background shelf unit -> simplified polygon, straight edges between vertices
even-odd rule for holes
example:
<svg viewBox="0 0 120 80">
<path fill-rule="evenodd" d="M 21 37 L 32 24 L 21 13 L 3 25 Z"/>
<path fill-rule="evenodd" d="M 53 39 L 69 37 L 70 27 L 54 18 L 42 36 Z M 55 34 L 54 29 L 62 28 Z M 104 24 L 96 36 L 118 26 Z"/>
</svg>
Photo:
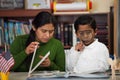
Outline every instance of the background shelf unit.
<svg viewBox="0 0 120 80">
<path fill-rule="evenodd" d="M 109 49 L 111 54 L 113 52 L 112 48 L 113 49 L 112 45 L 113 45 L 110 40 L 112 38 L 110 37 L 113 33 L 112 31 L 111 33 L 110 24 L 110 13 L 81 13 L 83 12 L 75 14 L 69 14 L 71 13 L 67 14 L 55 14 L 52 12 L 52 10 L 47 9 L 33 10 L 17 9 L 15 10 L 0 10 L 0 18 L 2 18 L 4 20 L 10 19 L 15 20 L 19 20 L 21 21 L 25 19 L 26 21 L 27 19 L 29 23 L 29 19 L 34 18 L 35 15 L 41 11 L 47 11 L 54 14 L 52 15 L 55 15 L 56 19 L 58 20 L 59 24 L 65 24 L 63 23 L 68 24 L 70 24 L 73 28 L 73 24 L 76 19 L 79 15 L 89 15 L 95 18 L 97 22 L 97 26 L 101 29 L 101 31 L 103 31 L 103 35 L 104 36 L 100 36 L 100 35 L 97 37 L 101 39 L 101 43 L 102 41 Z M 72 39 L 74 38 L 71 39 L 72 44 L 70 45 L 65 45 L 64 47 L 65 49 L 67 48 L 71 48 L 69 47 L 73 46 L 73 41 L 74 43 L 76 42 Z M 71 34 L 72 36 L 73 37 L 74 37 L 73 34 L 75 32 L 70 32 L 67 34 L 73 33 Z M 105 31 L 104 33 L 103 29 L 105 29 Z M 105 37 L 103 38 L 100 37 Z M 102 40 L 105 39 L 107 40 Z M 102 33 L 102 32 L 99 32 L 101 33 Z M 56 37 L 57 39 L 57 36 Z"/>
<path fill-rule="evenodd" d="M 87 13 L 83 14 L 67 14 L 69 15 L 64 14 L 66 15 L 60 14 L 55 15 L 57 19 L 60 24 L 62 23 L 62 24 L 66 23 L 71 25 L 72 24 L 73 24 L 77 17 L 81 15 L 89 15 L 95 18 L 96 22 L 97 22 L 97 26 L 98 30 L 97 29 L 98 32 L 96 33 L 98 33 L 96 37 L 98 38 L 100 42 L 102 42 L 108 47 L 111 54 L 113 54 L 113 47 L 112 38 L 113 30 L 112 32 L 111 27 L 114 27 L 110 25 L 110 15 L 111 17 L 110 13 Z M 74 39 L 71 40 L 73 41 L 71 42 L 76 43 L 76 39 L 77 40 L 76 38 L 74 42 Z M 72 32 L 70 33 L 74 34 L 74 32 Z M 63 35 L 65 36 L 64 33 Z M 73 35 L 71 36 L 74 37 Z M 60 40 L 62 40 L 61 38 Z M 71 47 L 70 45 L 69 47 Z M 73 25 L 72 26 L 73 28 Z"/>
<path fill-rule="evenodd" d="M 31 9 L 26 10 L 28 9 L 13 9 L 9 10 L 5 9 L 7 10 L 0 10 L 0 17 L 33 17 L 38 13 L 41 11 L 46 11 L 51 12 L 51 10 L 49 9 L 33 9 L 35 10 Z"/>
</svg>

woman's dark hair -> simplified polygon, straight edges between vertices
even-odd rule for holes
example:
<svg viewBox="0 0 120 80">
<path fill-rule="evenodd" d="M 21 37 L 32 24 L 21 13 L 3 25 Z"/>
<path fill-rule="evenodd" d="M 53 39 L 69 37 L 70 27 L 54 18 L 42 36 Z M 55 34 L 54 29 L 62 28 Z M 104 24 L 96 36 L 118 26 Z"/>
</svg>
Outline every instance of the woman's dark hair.
<svg viewBox="0 0 120 80">
<path fill-rule="evenodd" d="M 90 25 L 93 30 L 95 31 L 96 29 L 96 22 L 94 18 L 88 15 L 82 15 L 80 16 L 76 19 L 76 20 L 74 24 L 75 32 L 77 32 L 79 28 L 79 25 Z"/>
<path fill-rule="evenodd" d="M 37 29 L 40 27 L 41 27 L 46 24 L 52 23 L 55 28 L 57 25 L 56 19 L 55 18 L 51 13 L 43 11 L 43 12 L 38 13 L 35 17 L 32 22 L 32 24 L 36 30 Z M 35 32 L 32 28 L 30 31 L 30 32 L 29 36 L 26 42 L 26 48 L 31 42 L 35 41 L 35 35 L 36 37 Z M 26 66 L 29 70 L 29 66 L 32 59 L 32 55 L 34 54 L 29 54 L 31 55 L 27 56 L 26 60 L 25 58 Z"/>
<path fill-rule="evenodd" d="M 37 29 L 42 26 L 46 24 L 52 23 L 55 28 L 57 25 L 55 18 L 51 13 L 43 11 L 44 12 L 41 12 L 37 14 L 32 22 L 32 26 L 33 25 L 35 29 Z M 32 29 L 31 29 L 28 39 L 26 42 L 26 48 L 31 42 L 35 41 L 35 31 Z"/>
</svg>

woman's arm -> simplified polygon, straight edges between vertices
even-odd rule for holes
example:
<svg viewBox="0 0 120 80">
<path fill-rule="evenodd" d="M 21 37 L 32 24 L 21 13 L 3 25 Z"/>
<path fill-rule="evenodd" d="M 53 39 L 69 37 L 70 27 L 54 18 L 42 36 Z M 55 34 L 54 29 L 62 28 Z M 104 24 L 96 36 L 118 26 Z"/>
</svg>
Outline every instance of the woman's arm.
<svg viewBox="0 0 120 80">
<path fill-rule="evenodd" d="M 20 39 L 22 38 L 17 37 L 14 41 L 10 46 L 10 51 L 14 58 L 15 62 L 15 63 L 12 69 L 13 71 L 17 69 L 17 68 L 21 66 L 25 68 L 24 64 L 23 66 L 22 64 L 27 56 L 26 52 L 25 54 L 25 48 L 24 50 L 25 46 L 24 43 L 26 43 L 22 40 Z"/>
<path fill-rule="evenodd" d="M 56 52 L 56 54 L 54 62 L 52 60 L 50 67 L 51 69 L 56 70 L 65 71 L 65 54 L 63 45 L 60 43 L 61 44 L 57 44 L 59 45 L 55 47 L 57 47 Z"/>
</svg>

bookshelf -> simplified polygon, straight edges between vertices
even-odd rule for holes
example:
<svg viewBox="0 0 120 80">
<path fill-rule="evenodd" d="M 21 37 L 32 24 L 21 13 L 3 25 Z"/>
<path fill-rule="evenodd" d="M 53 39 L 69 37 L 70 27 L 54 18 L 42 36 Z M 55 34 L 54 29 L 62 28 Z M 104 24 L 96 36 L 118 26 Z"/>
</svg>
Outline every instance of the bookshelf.
<svg viewBox="0 0 120 80">
<path fill-rule="evenodd" d="M 67 22 L 68 26 L 71 25 L 72 27 L 75 20 L 79 15 L 83 15 L 85 14 L 90 15 L 96 19 L 98 26 L 98 27 L 102 26 L 101 27 L 105 28 L 105 32 L 106 32 L 105 36 L 102 36 L 106 38 L 102 38 L 99 36 L 97 37 L 101 39 L 101 43 L 102 42 L 107 45 L 110 51 L 110 53 L 114 52 L 112 50 L 113 47 L 110 47 L 113 45 L 110 40 L 111 38 L 111 34 L 114 32 L 110 32 L 110 13 L 91 13 L 85 12 L 81 13 L 83 12 L 77 13 L 71 13 L 73 14 L 69 13 L 63 14 L 59 13 L 55 14 L 51 11 L 53 10 L 47 9 L 40 9 L 34 10 L 30 9 L 32 10 L 18 9 L 14 9 L 16 10 L 0 10 L 0 18 L 7 19 L 15 19 L 19 18 L 24 19 L 22 18 L 30 19 L 31 17 L 33 18 L 38 12 L 43 11 L 47 11 L 53 13 L 60 24 L 63 24 L 63 28 L 64 27 L 64 23 L 66 24 Z M 66 45 L 64 46 L 65 50 L 67 48 L 69 48 L 74 45 L 73 44 L 74 43 L 76 42 L 71 37 L 71 42 L 73 43 L 70 45 Z M 74 37 L 73 35 L 74 34 L 73 30 L 72 32 L 68 33 L 68 34 L 72 35 L 72 37 Z M 73 33 L 71 34 L 69 33 L 71 33 Z M 104 39 L 106 40 L 103 40 Z"/>
<path fill-rule="evenodd" d="M 97 26 L 98 30 L 96 38 L 97 37 L 98 38 L 100 42 L 102 42 L 108 47 L 111 54 L 113 53 L 113 46 L 112 48 L 113 45 L 112 40 L 113 42 L 111 34 L 112 36 L 113 32 L 113 30 L 112 32 L 111 27 L 114 27 L 110 25 L 110 18 L 111 14 L 106 12 L 107 13 L 86 13 L 82 12 L 84 13 L 81 12 L 80 14 L 73 14 L 69 13 L 64 15 L 62 14 L 55 14 L 56 18 L 57 16 L 58 22 L 59 22 L 63 24 L 66 23 L 70 24 L 69 25 L 73 24 L 77 17 L 81 15 L 85 15 L 83 14 L 89 15 L 95 18 L 96 22 L 97 22 Z M 77 39 L 74 40 L 73 38 L 72 41 L 73 39 L 72 43 L 75 44 Z M 74 34 L 74 32 L 71 33 Z M 70 47 L 72 46 L 67 46 Z M 73 35 L 72 37 L 74 37 Z"/>
<path fill-rule="evenodd" d="M 34 9 L 36 10 L 31 9 L 27 10 L 23 9 L 6 9 L 2 10 L 4 9 L 0 10 L 0 46 L 1 46 L 5 45 L 2 43 L 5 43 L 6 38 L 7 39 L 6 44 L 7 42 L 8 44 L 8 40 L 12 39 L 13 42 L 13 40 L 15 36 L 25 32 L 26 33 L 25 31 L 23 32 L 20 31 L 22 30 L 23 31 L 21 27 L 20 27 L 18 32 L 19 32 L 20 33 L 16 34 L 13 33 L 15 33 L 18 31 L 13 30 L 13 29 L 10 31 L 7 30 L 12 28 L 9 28 L 14 26 L 18 25 L 16 26 L 23 25 L 25 30 L 25 27 L 27 30 L 28 33 L 28 27 L 27 29 L 26 26 L 31 26 L 31 21 L 34 17 L 35 16 L 41 11 L 47 11 L 51 13 L 51 10 L 49 9 Z M 10 34 L 15 34 L 14 35 L 10 36 L 12 35 L 9 35 Z M 10 44 L 11 42 L 12 41 L 9 41 Z M 14 25 L 12 26 L 9 25 Z M 9 36 L 9 38 L 7 37 Z"/>
<path fill-rule="evenodd" d="M 33 17 L 38 13 L 41 11 L 46 11 L 51 12 L 51 10 L 49 9 L 27 9 L 29 10 L 25 9 L 12 9 L 6 10 L 8 9 L 4 10 L 0 10 L 0 17 Z"/>
</svg>

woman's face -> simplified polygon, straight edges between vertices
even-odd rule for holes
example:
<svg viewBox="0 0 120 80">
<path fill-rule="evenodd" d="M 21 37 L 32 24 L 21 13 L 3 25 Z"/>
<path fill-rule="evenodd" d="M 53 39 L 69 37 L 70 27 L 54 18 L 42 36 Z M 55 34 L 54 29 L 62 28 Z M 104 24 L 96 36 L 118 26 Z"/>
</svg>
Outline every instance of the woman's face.
<svg viewBox="0 0 120 80">
<path fill-rule="evenodd" d="M 87 45 L 86 46 L 90 44 L 94 41 L 94 38 L 96 34 L 96 30 L 95 32 L 89 25 L 79 25 L 79 28 L 76 34 L 79 39 L 85 44 L 83 45 Z"/>
<path fill-rule="evenodd" d="M 53 24 L 49 23 L 51 24 L 46 24 L 42 26 L 37 29 L 36 30 L 33 26 L 33 30 L 35 31 L 36 36 L 36 40 L 40 42 L 46 43 L 53 37 L 54 33 L 54 28 Z"/>
</svg>

